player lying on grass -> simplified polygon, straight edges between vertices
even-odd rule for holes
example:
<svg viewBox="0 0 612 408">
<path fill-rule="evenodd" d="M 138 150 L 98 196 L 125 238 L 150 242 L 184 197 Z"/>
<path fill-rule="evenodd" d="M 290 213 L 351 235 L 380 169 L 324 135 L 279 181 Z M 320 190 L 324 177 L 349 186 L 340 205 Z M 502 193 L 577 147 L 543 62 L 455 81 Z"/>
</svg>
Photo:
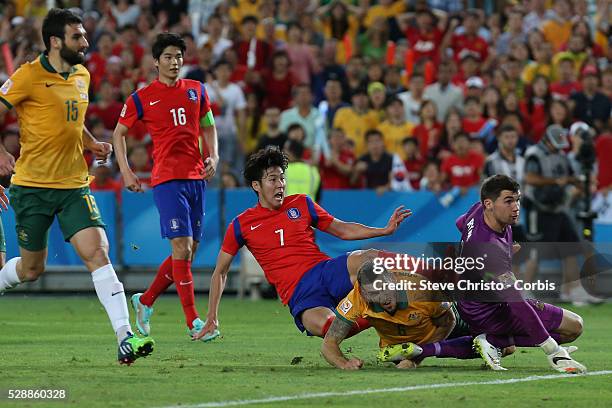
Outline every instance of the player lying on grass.
<svg viewBox="0 0 612 408">
<path fill-rule="evenodd" d="M 244 174 L 247 184 L 251 186 L 258 196 L 258 204 L 237 216 L 229 225 L 220 251 L 210 285 L 209 306 L 206 326 L 195 338 L 212 333 L 218 328 L 218 308 L 231 262 L 241 246 L 245 245 L 254 256 L 262 268 L 268 281 L 275 287 L 283 303 L 287 305 L 299 330 L 313 336 L 324 336 L 335 317 L 333 310 L 341 299 L 351 291 L 359 268 L 365 261 L 378 255 L 378 250 L 360 250 L 332 258 L 321 252 L 315 242 L 314 227 L 345 240 L 365 239 L 393 234 L 404 220 L 411 215 L 411 211 L 398 206 L 391 216 L 386 227 L 376 228 L 350 222 L 345 222 L 333 217 L 306 195 L 294 195 L 285 197 L 285 171 L 287 167 L 287 157 L 277 148 L 267 148 L 252 155 L 246 164 Z M 351 335 L 370 326 L 359 320 L 352 330 Z"/>
<path fill-rule="evenodd" d="M 378 359 L 382 362 L 391 361 L 397 362 L 397 368 L 415 368 L 425 357 L 452 357 L 460 359 L 470 359 L 480 357 L 472 348 L 473 336 L 462 335 L 454 331 L 457 319 L 449 302 L 433 301 L 439 298 L 433 292 L 424 290 L 390 290 L 382 283 L 397 283 L 401 281 L 412 281 L 417 288 L 420 281 L 426 279 L 419 275 L 393 272 L 385 270 L 379 274 L 374 273 L 374 262 L 368 261 L 360 267 L 357 280 L 352 291 L 340 302 L 335 311 L 337 317 L 325 335 L 321 350 L 323 357 L 333 366 L 343 369 L 360 369 L 364 362 L 358 358 L 347 359 L 338 346 L 347 336 L 357 319 L 366 319 L 375 329 L 380 338 Z M 447 339 L 451 333 L 458 337 Z M 512 353 L 510 349 L 506 353 Z"/>
<path fill-rule="evenodd" d="M 458 302 L 457 307 L 461 317 L 470 327 L 472 334 L 476 335 L 474 345 L 489 367 L 495 370 L 506 370 L 500 364 L 499 349 L 513 345 L 521 347 L 540 347 L 545 353 L 552 368 L 558 371 L 568 373 L 582 373 L 586 371 L 586 367 L 571 358 L 566 348 L 560 347 L 558 343 L 566 343 L 574 341 L 581 335 L 583 327 L 582 318 L 573 312 L 532 299 L 524 300 L 519 292 L 514 289 L 512 284 L 515 280 L 511 270 L 513 253 L 519 248 L 513 246 L 511 226 L 518 222 L 520 209 L 520 194 L 518 182 L 507 176 L 495 175 L 485 180 L 481 187 L 481 201 L 473 205 L 466 214 L 457 219 L 456 225 L 462 235 L 462 256 L 475 258 L 484 256 L 486 260 L 486 272 L 494 277 L 495 281 L 505 283 L 508 288 L 496 294 L 497 300 L 465 299 Z"/>
</svg>

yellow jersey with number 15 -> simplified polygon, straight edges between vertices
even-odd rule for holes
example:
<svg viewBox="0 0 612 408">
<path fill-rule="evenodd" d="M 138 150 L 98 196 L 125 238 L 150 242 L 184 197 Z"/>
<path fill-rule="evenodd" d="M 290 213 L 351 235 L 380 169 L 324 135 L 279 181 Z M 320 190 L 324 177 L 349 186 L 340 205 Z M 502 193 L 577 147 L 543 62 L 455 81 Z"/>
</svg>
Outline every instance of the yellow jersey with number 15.
<svg viewBox="0 0 612 408">
<path fill-rule="evenodd" d="M 88 105 L 89 72 L 81 65 L 76 65 L 67 73 L 59 73 L 50 65 L 47 55 L 43 54 L 31 63 L 25 63 L 8 79 L 0 89 L 0 101 L 10 109 L 14 107 L 17 113 L 20 130 L 21 153 L 16 165 L 12 183 L 20 186 L 62 189 L 80 188 L 89 185 L 88 169 L 83 154 L 83 131 L 85 115 Z"/>
</svg>

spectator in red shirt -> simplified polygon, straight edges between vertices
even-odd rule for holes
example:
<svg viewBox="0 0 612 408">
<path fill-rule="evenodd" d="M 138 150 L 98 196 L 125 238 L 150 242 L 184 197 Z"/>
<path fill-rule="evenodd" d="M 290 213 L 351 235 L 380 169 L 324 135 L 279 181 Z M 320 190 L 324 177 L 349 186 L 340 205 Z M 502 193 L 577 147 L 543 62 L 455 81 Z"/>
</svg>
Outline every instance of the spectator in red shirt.
<svg viewBox="0 0 612 408">
<path fill-rule="evenodd" d="M 249 15 L 243 18 L 241 23 L 243 39 L 237 43 L 238 61 L 239 64 L 245 66 L 250 70 L 259 71 L 263 70 L 267 65 L 272 52 L 271 45 L 256 38 L 256 32 L 258 21 L 257 16 Z"/>
<path fill-rule="evenodd" d="M 420 147 L 420 157 L 424 159 L 435 156 L 436 153 L 439 147 L 443 127 L 441 123 L 437 122 L 437 109 L 435 103 L 430 100 L 424 100 L 421 105 L 419 112 L 420 122 L 413 130 L 413 136 L 417 141 L 417 143 Z"/>
<path fill-rule="evenodd" d="M 92 173 L 94 177 L 93 181 L 89 184 L 92 191 L 110 191 L 114 192 L 118 203 L 121 203 L 121 198 L 122 184 L 113 178 L 113 171 L 111 163 L 100 163 L 94 162 L 92 165 Z"/>
<path fill-rule="evenodd" d="M 266 90 L 264 102 L 264 107 L 276 107 L 283 111 L 291 108 L 292 90 L 293 86 L 297 85 L 298 83 L 293 75 L 289 70 L 290 64 L 289 56 L 285 50 L 279 50 L 274 53 L 272 57 L 272 69 L 266 71 L 263 75 L 263 89 Z"/>
<path fill-rule="evenodd" d="M 120 31 L 120 36 L 119 41 L 116 42 L 112 49 L 112 54 L 116 56 L 120 56 L 124 48 L 128 48 L 131 49 L 134 56 L 134 61 L 136 66 L 140 65 L 142 58 L 144 54 L 144 49 L 139 43 L 139 34 L 136 27 L 131 24 L 126 24 Z"/>
<path fill-rule="evenodd" d="M 445 181 L 449 182 L 452 187 L 458 187 L 466 189 L 479 183 L 482 170 L 484 165 L 485 159 L 482 155 L 470 150 L 470 137 L 465 133 L 460 133 L 455 136 L 453 146 L 453 154 L 442 162 L 441 170 Z"/>
<path fill-rule="evenodd" d="M 524 131 L 531 143 L 538 143 L 544 134 L 548 121 L 548 109 L 552 99 L 549 90 L 548 80 L 545 76 L 537 75 L 532 84 L 530 92 L 528 92 L 528 99 L 520 101 L 520 109 L 524 119 Z"/>
<path fill-rule="evenodd" d="M 576 70 L 574 61 L 569 57 L 563 57 L 558 61 L 557 70 L 558 81 L 553 82 L 550 87 L 551 88 L 551 92 L 555 98 L 567 100 L 572 93 L 579 92 L 582 88 L 580 82 L 576 80 Z"/>
<path fill-rule="evenodd" d="M 106 129 L 113 130 L 116 125 L 122 110 L 123 106 L 116 98 L 113 86 L 107 81 L 103 81 L 101 84 L 97 101 L 88 108 L 88 115 L 100 117 Z"/>
<path fill-rule="evenodd" d="M 346 138 L 343 129 L 335 128 L 330 131 L 329 138 L 329 143 L 331 151 L 331 155 L 327 159 L 322 153 L 319 162 L 319 170 L 321 178 L 321 182 L 323 190 L 336 189 L 346 189 L 351 188 L 351 175 L 354 164 L 356 160 L 355 156 L 351 151 L 346 148 Z"/>
<path fill-rule="evenodd" d="M 437 26 L 436 23 L 436 17 L 430 9 L 425 8 L 417 11 L 414 23 L 408 24 L 404 31 L 410 47 L 415 53 L 415 62 L 418 62 L 422 58 L 430 60 L 437 66 L 440 60 L 440 48 L 443 38 L 443 29 L 441 29 L 446 23 L 442 18 Z"/>
<path fill-rule="evenodd" d="M 419 140 L 413 137 L 407 137 L 402 140 L 402 145 L 404 156 L 404 165 L 407 171 L 407 177 L 413 189 L 417 191 L 420 187 L 420 183 L 423 169 L 425 162 L 419 152 Z"/>
<path fill-rule="evenodd" d="M 598 190 L 608 189 L 608 190 L 612 189 L 612 160 L 610 160 L 609 156 L 612 151 L 612 133 L 608 130 L 606 133 L 602 134 L 596 138 L 595 147 L 597 158 L 597 186 Z"/>
<path fill-rule="evenodd" d="M 114 39 L 112 34 L 109 32 L 102 32 L 99 36 L 97 42 L 97 50 L 89 54 L 88 55 L 86 65 L 89 72 L 90 72 L 91 82 L 95 84 L 100 83 L 106 74 L 106 62 L 112 55 L 113 43 Z"/>
<path fill-rule="evenodd" d="M 462 123 L 463 127 L 463 131 L 467 133 L 472 137 L 476 137 L 485 124 L 486 120 L 482 115 L 482 108 L 478 99 L 474 97 L 468 97 L 465 101 L 465 116 Z"/>
<path fill-rule="evenodd" d="M 452 80 L 453 84 L 460 87 L 465 90 L 465 83 L 467 79 L 473 77 L 477 77 L 480 71 L 480 61 L 477 55 L 473 53 L 467 53 L 461 58 L 458 72 L 454 76 Z"/>
<path fill-rule="evenodd" d="M 452 48 L 454 57 L 457 62 L 461 61 L 466 54 L 476 54 L 480 62 L 485 63 L 488 58 L 488 44 L 483 38 L 478 35 L 478 31 L 480 27 L 480 17 L 477 11 L 471 10 L 466 13 L 463 22 L 464 33 L 460 34 L 453 33 L 458 24 L 458 20 L 452 19 L 450 23 L 450 28 L 444 41 L 448 41 L 450 36 L 450 48 Z"/>
</svg>

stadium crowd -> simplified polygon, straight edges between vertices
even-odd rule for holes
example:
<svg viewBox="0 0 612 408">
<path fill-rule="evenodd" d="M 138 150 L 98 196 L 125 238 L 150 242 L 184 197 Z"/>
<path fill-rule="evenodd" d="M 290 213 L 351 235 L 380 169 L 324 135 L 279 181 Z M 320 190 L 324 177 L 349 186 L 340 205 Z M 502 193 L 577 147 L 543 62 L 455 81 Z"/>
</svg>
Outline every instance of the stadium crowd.
<svg viewBox="0 0 612 408">
<path fill-rule="evenodd" d="M 305 163 L 303 168 L 313 173 L 322 190 L 362 188 L 403 191 L 461 191 L 478 184 L 493 160 L 515 164 L 528 147 L 541 141 L 550 123 L 569 128 L 574 121 L 586 122 L 594 131 L 597 156 L 593 187 L 595 198 L 612 219 L 612 161 L 604 158 L 612 151 L 611 114 L 612 81 L 611 0 L 438 1 L 434 0 L 175 0 L 56 1 L 56 6 L 71 7 L 82 16 L 90 44 L 86 65 L 91 74 L 90 101 L 86 125 L 99 140 L 109 141 L 127 96 L 158 76 L 150 51 L 151 40 L 161 31 L 179 32 L 188 43 L 181 76 L 205 82 L 215 115 L 222 164 L 217 182 L 229 189 L 241 185 L 245 157 L 264 146 L 275 145 L 288 151 L 292 161 Z M 44 50 L 39 29 L 50 2 L 39 0 L 0 0 L 0 84 L 8 78 L 9 73 Z M 132 167 L 146 185 L 151 169 L 151 141 L 143 125 L 130 128 L 128 147 Z M 95 179 L 91 190 L 114 190 L 118 195 L 122 187 L 115 163 L 97 164 L 88 156 Z M 19 131 L 14 110 L 0 120 L 2 143 L 15 157 L 19 157 Z M 571 135 L 571 145 L 563 152 L 581 172 L 575 157 L 581 145 L 580 135 Z M 523 168 L 512 175 L 522 183 Z M 519 136 L 501 139 L 502 133 L 515 133 Z M 581 194 L 578 182 L 574 194 Z"/>
</svg>

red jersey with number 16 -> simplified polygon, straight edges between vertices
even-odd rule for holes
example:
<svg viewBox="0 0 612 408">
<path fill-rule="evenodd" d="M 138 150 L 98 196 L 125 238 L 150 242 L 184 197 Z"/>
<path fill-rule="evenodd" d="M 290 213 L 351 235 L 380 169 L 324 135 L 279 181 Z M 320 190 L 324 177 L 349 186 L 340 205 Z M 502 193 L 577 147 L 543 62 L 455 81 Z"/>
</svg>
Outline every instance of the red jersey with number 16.
<svg viewBox="0 0 612 408">
<path fill-rule="evenodd" d="M 229 225 L 221 249 L 228 254 L 235 255 L 241 246 L 245 245 L 253 255 L 263 270 L 267 279 L 276 289 L 284 304 L 288 303 L 296 287 L 303 275 L 317 264 L 330 258 L 320 250 L 315 241 L 313 228 L 325 231 L 335 218 L 305 195 L 299 194 L 286 197 L 280 209 L 273 210 L 262 207 L 259 203 L 254 207 L 248 209 L 236 217 Z"/>
<path fill-rule="evenodd" d="M 153 144 L 153 159 L 154 163 L 151 180 L 152 187 L 170 180 L 181 179 L 202 179 L 204 172 L 204 166 L 199 146 L 200 124 L 200 119 L 206 115 L 210 109 L 210 103 L 203 84 L 198 81 L 183 79 L 179 79 L 173 87 L 156 80 L 149 85 L 136 91 L 127 99 L 120 116 L 119 123 L 131 128 L 138 119 L 143 122 L 151 136 Z"/>
</svg>

